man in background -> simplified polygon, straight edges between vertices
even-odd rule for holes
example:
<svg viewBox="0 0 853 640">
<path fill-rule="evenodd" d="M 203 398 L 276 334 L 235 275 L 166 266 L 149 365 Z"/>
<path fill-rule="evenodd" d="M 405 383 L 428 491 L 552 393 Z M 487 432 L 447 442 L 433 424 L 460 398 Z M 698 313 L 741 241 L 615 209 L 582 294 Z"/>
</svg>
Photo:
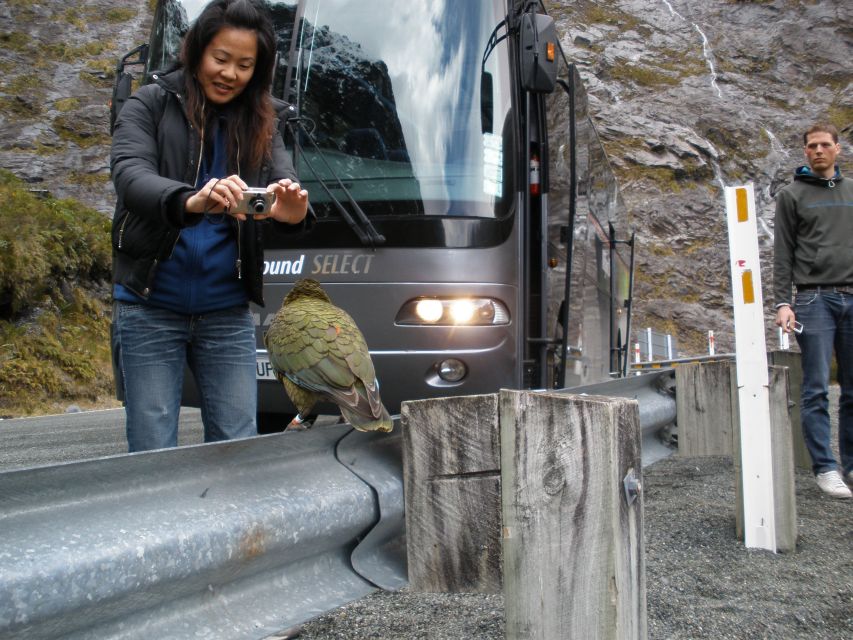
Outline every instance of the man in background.
<svg viewBox="0 0 853 640">
<path fill-rule="evenodd" d="M 794 331 L 802 354 L 803 381 L 801 403 L 802 428 L 806 445 L 811 456 L 818 486 L 830 497 L 848 499 L 853 496 L 845 481 L 853 486 L 853 180 L 842 177 L 835 161 L 841 151 L 837 129 L 832 125 L 820 123 L 810 127 L 804 134 L 804 152 L 808 165 L 797 168 L 793 182 L 777 193 L 774 251 L 774 294 L 777 324 L 786 332 Z M 836 357 L 841 394 L 839 412 L 839 447 L 841 465 L 836 460 L 831 447 L 828 391 L 833 350 Z M 792 302 L 792 284 L 796 291 Z"/>
</svg>

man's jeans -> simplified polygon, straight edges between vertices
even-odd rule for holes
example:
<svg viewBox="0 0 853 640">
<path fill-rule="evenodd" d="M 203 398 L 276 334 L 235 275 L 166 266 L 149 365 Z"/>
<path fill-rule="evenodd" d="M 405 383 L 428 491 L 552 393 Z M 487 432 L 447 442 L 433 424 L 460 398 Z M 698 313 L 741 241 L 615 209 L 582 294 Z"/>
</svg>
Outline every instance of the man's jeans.
<svg viewBox="0 0 853 640">
<path fill-rule="evenodd" d="M 796 318 L 804 327 L 803 332 L 796 337 L 802 354 L 803 381 L 801 403 L 801 415 L 804 438 L 813 462 L 813 470 L 816 474 L 838 468 L 837 463 L 831 449 L 830 421 L 828 407 L 828 387 L 832 354 L 834 348 L 838 367 L 838 377 L 841 388 L 839 415 L 839 447 L 843 472 L 847 473 L 853 470 L 853 296 L 827 291 L 811 292 L 797 293 L 794 308 Z"/>
<path fill-rule="evenodd" d="M 117 302 L 114 306 L 114 359 L 119 368 L 126 412 L 126 427 L 129 451 L 142 451 L 176 446 L 185 365 L 189 364 L 199 388 L 205 442 L 247 437 L 256 435 L 256 411 L 257 403 L 255 334 L 253 318 L 246 305 L 200 315 L 186 315 L 146 305 Z"/>
</svg>

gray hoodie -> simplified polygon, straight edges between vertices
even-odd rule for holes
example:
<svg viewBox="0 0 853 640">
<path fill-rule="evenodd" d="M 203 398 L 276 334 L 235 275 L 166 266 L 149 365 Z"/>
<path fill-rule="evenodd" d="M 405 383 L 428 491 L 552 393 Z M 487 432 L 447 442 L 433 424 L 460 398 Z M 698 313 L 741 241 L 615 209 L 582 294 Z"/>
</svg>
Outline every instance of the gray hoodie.
<svg viewBox="0 0 853 640">
<path fill-rule="evenodd" d="M 774 247 L 774 299 L 776 306 L 791 303 L 791 286 L 853 286 L 853 180 L 843 179 L 838 170 L 831 180 L 814 175 L 807 166 L 802 166 L 795 173 L 794 181 L 777 193 Z"/>
</svg>

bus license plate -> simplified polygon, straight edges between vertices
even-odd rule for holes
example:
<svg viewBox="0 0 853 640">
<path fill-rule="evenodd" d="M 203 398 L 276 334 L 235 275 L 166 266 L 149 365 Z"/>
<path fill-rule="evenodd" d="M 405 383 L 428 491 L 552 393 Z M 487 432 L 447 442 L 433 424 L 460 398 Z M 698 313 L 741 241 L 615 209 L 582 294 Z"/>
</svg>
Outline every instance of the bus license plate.
<svg viewBox="0 0 853 640">
<path fill-rule="evenodd" d="M 275 381 L 277 379 L 272 366 L 267 356 L 257 356 L 256 371 L 256 378 L 259 380 L 271 380 Z"/>
</svg>

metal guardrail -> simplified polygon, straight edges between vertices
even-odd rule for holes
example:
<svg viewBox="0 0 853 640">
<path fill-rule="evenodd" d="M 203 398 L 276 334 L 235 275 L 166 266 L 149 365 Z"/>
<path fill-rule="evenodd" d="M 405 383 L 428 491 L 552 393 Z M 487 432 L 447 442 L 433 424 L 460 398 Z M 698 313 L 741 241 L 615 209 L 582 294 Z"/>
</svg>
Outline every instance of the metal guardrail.
<svg viewBox="0 0 853 640">
<path fill-rule="evenodd" d="M 380 588 L 394 591 L 407 584 L 401 430 L 399 424 L 392 434 L 364 434 L 342 424 L 303 431 L 0 473 L 0 639 L 182 639 L 205 636 L 219 640 L 262 638 L 334 609 Z M 658 429 L 676 419 L 672 369 L 559 391 L 636 398 L 639 404 L 644 466 L 672 452 L 655 440 Z"/>
<path fill-rule="evenodd" d="M 676 359 L 666 360 L 657 360 L 634 363 L 630 363 L 630 370 L 633 372 L 644 370 L 670 368 L 683 364 L 706 362 L 726 361 L 735 359 L 735 353 L 723 354 L 696 356 L 690 356 Z"/>
<path fill-rule="evenodd" d="M 638 400 L 640 424 L 642 435 L 642 467 L 646 466 L 671 455 L 672 449 L 664 445 L 658 437 L 660 429 L 676 421 L 675 381 L 674 372 L 670 367 L 654 371 L 598 383 L 560 390 L 560 393 L 598 395 L 615 397 L 632 398 Z"/>
<path fill-rule="evenodd" d="M 337 450 L 337 459 L 372 488 L 376 495 L 381 517 L 352 552 L 351 559 L 354 570 L 377 586 L 390 591 L 398 590 L 407 585 L 404 498 L 402 462 L 402 437 L 400 431 L 399 416 L 395 416 L 395 431 L 393 435 L 379 434 L 365 434 L 353 430 L 340 441 Z"/>
<path fill-rule="evenodd" d="M 262 638 L 381 588 L 396 589 L 406 582 L 402 501 L 401 439 L 399 434 L 362 434 L 344 425 L 229 442 L 114 457 L 0 474 L 0 639 L 77 638 L 158 638 Z"/>
</svg>

